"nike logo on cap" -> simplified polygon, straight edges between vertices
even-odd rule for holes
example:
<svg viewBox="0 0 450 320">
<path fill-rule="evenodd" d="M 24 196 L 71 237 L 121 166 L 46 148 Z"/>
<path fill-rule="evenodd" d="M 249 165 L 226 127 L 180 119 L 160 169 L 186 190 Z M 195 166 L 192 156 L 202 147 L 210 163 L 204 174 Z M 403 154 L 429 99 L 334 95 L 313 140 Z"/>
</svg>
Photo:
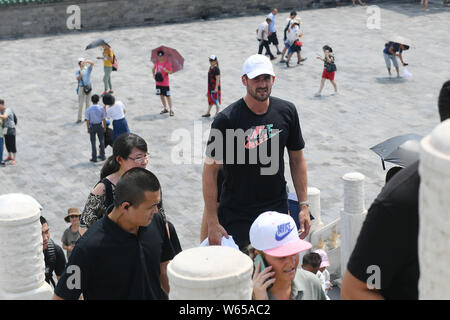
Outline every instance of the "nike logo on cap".
<svg viewBox="0 0 450 320">
<path fill-rule="evenodd" d="M 278 241 L 280 241 L 287 237 L 291 232 L 295 228 L 293 227 L 294 226 L 290 227 L 290 222 L 284 224 L 282 224 L 278 226 L 278 229 L 276 234 L 275 235 L 275 239 Z"/>
</svg>

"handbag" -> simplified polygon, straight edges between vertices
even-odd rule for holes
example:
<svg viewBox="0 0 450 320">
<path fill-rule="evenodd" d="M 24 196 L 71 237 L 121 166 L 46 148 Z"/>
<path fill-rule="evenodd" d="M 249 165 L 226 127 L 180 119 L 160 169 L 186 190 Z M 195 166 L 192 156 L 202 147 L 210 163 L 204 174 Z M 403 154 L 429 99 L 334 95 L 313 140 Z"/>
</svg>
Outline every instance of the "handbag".
<svg viewBox="0 0 450 320">
<path fill-rule="evenodd" d="M 85 86 L 87 85 L 83 86 L 83 90 L 85 94 L 89 94 L 92 90 L 92 86 L 90 85 Z"/>
<path fill-rule="evenodd" d="M 335 63 L 330 63 L 326 65 L 326 71 L 329 72 L 333 72 L 337 71 L 337 69 Z"/>
<path fill-rule="evenodd" d="M 115 55 L 113 56 L 112 71 L 117 71 L 118 69 L 118 61 Z"/>
<path fill-rule="evenodd" d="M 155 75 L 155 80 L 158 82 L 162 82 L 164 79 L 161 73 L 162 72 L 157 72 Z"/>
<path fill-rule="evenodd" d="M 83 86 L 83 91 L 86 95 L 90 93 L 92 90 L 92 86 L 91 84 L 87 85 L 85 85 L 83 80 L 81 77 L 81 81 Z"/>
</svg>

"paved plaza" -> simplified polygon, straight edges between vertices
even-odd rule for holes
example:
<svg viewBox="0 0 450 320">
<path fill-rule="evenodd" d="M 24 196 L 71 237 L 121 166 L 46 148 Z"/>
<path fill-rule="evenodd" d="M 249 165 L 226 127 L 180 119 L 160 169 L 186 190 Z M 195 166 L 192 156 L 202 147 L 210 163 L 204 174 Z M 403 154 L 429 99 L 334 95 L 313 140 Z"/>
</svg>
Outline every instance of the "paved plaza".
<svg viewBox="0 0 450 320">
<path fill-rule="evenodd" d="M 211 120 L 199 117 L 206 111 L 206 89 L 209 54 L 218 55 L 222 81 L 223 107 L 245 95 L 245 89 L 240 80 L 242 63 L 248 56 L 257 52 L 255 29 L 264 19 L 264 14 L 257 16 L 158 26 L 130 28 L 101 32 L 85 32 L 28 39 L 1 41 L 0 59 L 2 63 L 0 96 L 17 114 L 19 122 L 17 132 L 17 165 L 0 168 L 0 194 L 19 192 L 31 195 L 44 206 L 43 214 L 49 221 L 52 237 L 59 244 L 64 229 L 68 227 L 63 219 L 69 207 L 83 208 L 90 191 L 98 180 L 102 163 L 90 163 L 90 142 L 85 123 L 76 124 L 77 110 L 76 81 L 77 57 L 93 59 L 101 54 L 98 49 L 83 51 L 87 44 L 100 37 L 113 38 L 112 46 L 119 61 L 119 71 L 112 74 L 112 81 L 116 99 L 124 102 L 127 107 L 127 119 L 131 131 L 140 135 L 147 141 L 151 157 L 148 167 L 161 181 L 167 215 L 174 224 L 184 250 L 198 245 L 203 203 L 201 183 L 202 166 L 201 158 Z M 368 148 L 390 137 L 408 133 L 427 134 L 438 124 L 437 97 L 442 83 L 450 78 L 450 7 L 443 7 L 441 3 L 433 2 L 428 11 L 421 11 L 418 4 L 380 4 L 380 29 L 368 29 L 367 22 L 371 15 L 364 7 L 346 7 L 300 11 L 304 35 L 302 55 L 308 58 L 302 66 L 297 66 L 295 55 L 289 68 L 275 60 L 276 79 L 272 95 L 294 102 L 297 108 L 306 145 L 305 154 L 307 160 L 309 185 L 321 189 L 322 220 L 326 223 L 338 218 L 343 205 L 343 183 L 341 177 L 348 172 L 356 171 L 365 175 L 365 203 L 368 208 L 383 186 L 385 174 L 380 159 Z M 171 76 L 171 88 L 174 104 L 175 118 L 159 114 L 162 107 L 159 97 L 154 94 L 154 82 L 151 75 L 150 50 L 160 45 L 175 47 L 185 58 L 185 69 Z M 385 42 L 397 34 L 413 40 L 414 48 L 403 54 L 413 78 L 388 79 L 382 52 Z M 332 85 L 327 82 L 321 98 L 313 97 L 319 86 L 323 63 L 315 58 L 325 44 L 330 45 L 335 53 L 338 70 L 336 76 L 339 94 L 332 97 Z M 103 68 L 101 60 L 94 60 L 93 80 L 94 92 L 103 92 Z M 279 41 L 289 12 L 280 12 L 277 16 Z M 290 190 L 294 191 L 288 164 L 286 174 Z M 191 153 L 179 150 L 182 145 L 191 146 Z M 184 156 L 184 164 L 179 163 L 180 156 Z M 107 156 L 113 151 L 108 147 Z"/>
</svg>

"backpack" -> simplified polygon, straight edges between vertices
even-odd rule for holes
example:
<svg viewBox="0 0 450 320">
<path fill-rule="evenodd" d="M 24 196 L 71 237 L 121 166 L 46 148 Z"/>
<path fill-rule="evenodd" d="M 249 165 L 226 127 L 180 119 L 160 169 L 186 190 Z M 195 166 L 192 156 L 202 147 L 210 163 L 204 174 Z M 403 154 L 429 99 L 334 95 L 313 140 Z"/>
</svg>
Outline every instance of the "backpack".
<svg viewBox="0 0 450 320">
<path fill-rule="evenodd" d="M 13 112 L 13 117 L 15 125 L 17 125 L 18 122 L 16 114 Z"/>
<path fill-rule="evenodd" d="M 118 61 L 114 53 L 113 57 L 112 70 L 113 71 L 117 71 L 118 69 Z"/>
</svg>

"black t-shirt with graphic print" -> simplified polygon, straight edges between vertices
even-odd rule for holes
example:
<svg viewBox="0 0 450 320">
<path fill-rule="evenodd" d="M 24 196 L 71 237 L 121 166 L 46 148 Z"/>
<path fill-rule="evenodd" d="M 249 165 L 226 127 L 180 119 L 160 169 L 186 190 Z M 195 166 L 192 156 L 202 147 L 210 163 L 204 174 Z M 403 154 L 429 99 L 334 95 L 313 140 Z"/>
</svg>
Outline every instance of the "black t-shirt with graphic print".
<svg viewBox="0 0 450 320">
<path fill-rule="evenodd" d="M 206 151 L 207 156 L 218 161 L 223 161 L 223 172 L 224 180 L 220 197 L 219 216 L 219 222 L 236 241 L 242 243 L 248 241 L 248 232 L 251 224 L 260 213 L 269 210 L 277 210 L 287 213 L 287 204 L 286 181 L 284 175 L 284 156 L 285 148 L 293 151 L 303 149 L 305 144 L 302 135 L 297 110 L 293 103 L 271 96 L 267 113 L 259 115 L 254 113 L 248 108 L 243 98 L 224 109 L 213 121 Z"/>
</svg>

